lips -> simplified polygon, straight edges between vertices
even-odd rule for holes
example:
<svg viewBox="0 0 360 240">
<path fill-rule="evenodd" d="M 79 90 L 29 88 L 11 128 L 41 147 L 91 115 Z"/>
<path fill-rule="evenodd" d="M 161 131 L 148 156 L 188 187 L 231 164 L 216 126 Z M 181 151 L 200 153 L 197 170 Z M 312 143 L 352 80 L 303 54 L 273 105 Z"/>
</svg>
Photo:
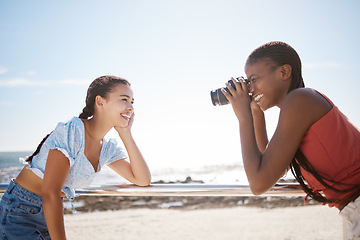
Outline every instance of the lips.
<svg viewBox="0 0 360 240">
<path fill-rule="evenodd" d="M 132 113 L 130 112 L 126 113 L 119 114 L 122 116 L 122 117 L 128 121 L 129 121 L 132 115 Z"/>
<path fill-rule="evenodd" d="M 265 95 L 261 94 L 258 94 L 253 97 L 253 99 L 257 102 L 261 101 L 259 100 Z"/>
</svg>

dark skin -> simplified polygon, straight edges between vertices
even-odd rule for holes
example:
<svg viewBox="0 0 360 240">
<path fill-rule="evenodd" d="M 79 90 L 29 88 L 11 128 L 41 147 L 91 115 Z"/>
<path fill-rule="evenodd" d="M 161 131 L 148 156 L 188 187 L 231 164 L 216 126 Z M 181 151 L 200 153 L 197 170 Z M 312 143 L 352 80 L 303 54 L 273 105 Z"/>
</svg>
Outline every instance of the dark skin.
<svg viewBox="0 0 360 240">
<path fill-rule="evenodd" d="M 305 134 L 310 127 L 327 113 L 331 110 L 332 106 L 326 99 L 314 90 L 306 88 L 300 88 L 287 93 L 291 82 L 291 66 L 287 64 L 281 66 L 277 66 L 270 60 L 263 60 L 250 65 L 245 65 L 245 71 L 250 83 L 249 92 L 244 82 L 238 82 L 233 79 L 237 90 L 228 85 L 231 95 L 224 90 L 223 92 L 230 102 L 239 121 L 241 146 L 244 166 L 251 190 L 255 195 L 259 195 L 269 190 L 283 175 L 287 170 Z M 266 134 L 265 120 L 263 111 L 275 106 L 280 107 L 280 113 L 277 127 L 272 138 L 269 143 Z M 248 95 L 251 91 L 254 100 L 250 102 Z"/>
</svg>

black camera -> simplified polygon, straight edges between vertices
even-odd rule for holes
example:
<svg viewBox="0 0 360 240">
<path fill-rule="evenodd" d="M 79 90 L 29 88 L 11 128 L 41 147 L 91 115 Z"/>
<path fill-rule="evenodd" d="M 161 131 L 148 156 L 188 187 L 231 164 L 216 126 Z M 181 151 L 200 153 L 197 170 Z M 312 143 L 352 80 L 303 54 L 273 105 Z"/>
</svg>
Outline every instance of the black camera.
<svg viewBox="0 0 360 240">
<path fill-rule="evenodd" d="M 222 94 L 221 88 L 220 88 L 210 92 L 212 102 L 214 106 L 219 105 L 225 105 L 229 103 L 228 99 L 227 99 L 223 93 Z M 248 90 L 249 88 L 250 83 L 248 79 L 245 79 L 241 77 L 237 77 L 239 78 L 235 78 L 239 81 L 242 80 L 246 83 Z M 235 85 L 232 80 L 229 80 L 228 83 L 235 89 L 236 89 Z M 226 86 L 225 90 L 231 95 L 231 94 Z M 249 95 L 250 99 L 251 101 L 251 95 Z"/>
</svg>

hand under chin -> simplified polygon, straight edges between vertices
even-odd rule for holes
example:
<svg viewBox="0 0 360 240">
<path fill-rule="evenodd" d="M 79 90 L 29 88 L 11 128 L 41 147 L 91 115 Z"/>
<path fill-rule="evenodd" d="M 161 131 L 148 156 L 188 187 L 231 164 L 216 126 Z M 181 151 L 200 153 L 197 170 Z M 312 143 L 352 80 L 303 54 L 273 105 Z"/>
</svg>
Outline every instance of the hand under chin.
<svg viewBox="0 0 360 240">
<path fill-rule="evenodd" d="M 125 128 L 129 125 L 127 124 L 123 124 L 119 125 L 113 127 L 117 130 L 120 130 Z"/>
</svg>

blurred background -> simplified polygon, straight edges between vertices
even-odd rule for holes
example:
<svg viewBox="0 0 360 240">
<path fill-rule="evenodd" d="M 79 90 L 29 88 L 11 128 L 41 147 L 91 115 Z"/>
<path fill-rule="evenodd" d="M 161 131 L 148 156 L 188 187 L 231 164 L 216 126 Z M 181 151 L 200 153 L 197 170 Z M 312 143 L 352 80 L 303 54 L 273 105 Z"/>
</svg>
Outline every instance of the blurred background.
<svg viewBox="0 0 360 240">
<path fill-rule="evenodd" d="M 0 0 L 0 152 L 33 151 L 46 134 L 53 130 L 57 123 L 78 116 L 84 106 L 87 87 L 96 78 L 103 75 L 117 75 L 130 80 L 134 92 L 136 117 L 133 127 L 133 134 L 150 167 L 159 178 L 165 178 L 166 174 L 175 178 L 182 178 L 192 171 L 212 173 L 207 177 L 212 179 L 218 173 L 218 181 L 231 181 L 246 182 L 245 173 L 241 170 L 242 162 L 237 120 L 230 106 L 213 107 L 210 98 L 210 91 L 223 86 L 228 79 L 244 75 L 244 63 L 251 51 L 267 42 L 277 40 L 286 42 L 295 48 L 302 59 L 304 80 L 307 87 L 315 88 L 329 97 L 356 126 L 360 126 L 360 102 L 357 98 L 360 85 L 357 74 L 360 67 L 360 2 L 355 0 L 334 1 L 330 0 L 312 1 L 308 0 L 298 1 L 193 0 L 113 1 L 109 0 L 51 1 Z M 266 111 L 268 132 L 270 138 L 277 124 L 278 108 Z M 18 164 L 16 153 L 16 160 L 2 158 L 1 169 Z M 108 137 L 117 137 L 113 130 Z"/>
</svg>

